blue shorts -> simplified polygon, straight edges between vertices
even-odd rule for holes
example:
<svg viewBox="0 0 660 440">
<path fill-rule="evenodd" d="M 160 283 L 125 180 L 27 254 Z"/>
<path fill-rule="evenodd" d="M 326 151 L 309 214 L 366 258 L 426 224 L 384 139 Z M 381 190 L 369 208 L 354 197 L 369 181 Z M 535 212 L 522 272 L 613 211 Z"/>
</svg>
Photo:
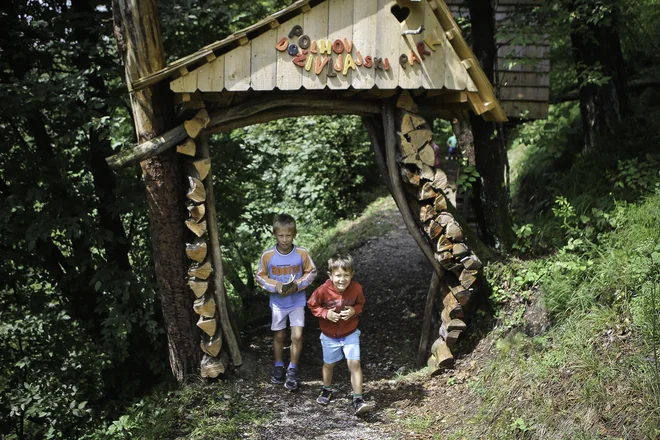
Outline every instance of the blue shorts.
<svg viewBox="0 0 660 440">
<path fill-rule="evenodd" d="M 361 332 L 357 330 L 344 338 L 331 338 L 322 333 L 320 337 L 323 351 L 323 359 L 326 364 L 333 364 L 341 360 L 345 356 L 347 360 L 360 360 L 360 346 L 359 339 Z"/>
</svg>

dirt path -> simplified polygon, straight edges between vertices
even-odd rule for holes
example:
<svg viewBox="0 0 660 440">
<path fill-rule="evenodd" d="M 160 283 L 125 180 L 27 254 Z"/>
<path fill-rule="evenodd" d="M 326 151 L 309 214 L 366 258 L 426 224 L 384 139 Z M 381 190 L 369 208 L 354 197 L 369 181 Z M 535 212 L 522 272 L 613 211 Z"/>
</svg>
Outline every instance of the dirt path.
<svg viewBox="0 0 660 440">
<path fill-rule="evenodd" d="M 376 238 L 352 252 L 356 263 L 356 273 L 354 279 L 363 285 L 366 301 L 365 309 L 360 319 L 362 359 L 365 399 L 376 404 L 376 411 L 363 418 L 354 417 L 351 408 L 351 386 L 345 361 L 336 366 L 333 386 L 337 392 L 333 401 L 326 408 L 314 402 L 322 384 L 321 377 L 322 358 L 317 320 L 307 309 L 304 343 L 300 368 L 301 387 L 297 392 L 291 393 L 282 386 L 270 385 L 268 371 L 272 364 L 272 334 L 266 325 L 253 334 L 249 343 L 254 361 L 261 367 L 253 373 L 259 380 L 246 378 L 237 382 L 237 391 L 249 401 L 251 407 L 260 413 L 269 414 L 264 424 L 245 426 L 244 438 L 257 439 L 373 439 L 428 438 L 410 423 L 420 416 L 426 423 L 442 421 L 428 418 L 428 414 L 445 405 L 462 406 L 461 415 L 465 415 L 465 407 L 474 407 L 469 400 L 476 397 L 461 391 L 457 396 L 458 386 L 446 391 L 447 375 L 455 376 L 464 364 L 467 371 L 476 366 L 467 359 L 457 362 L 457 369 L 435 378 L 428 378 L 421 373 L 415 374 L 415 360 L 423 316 L 423 310 L 432 270 L 421 251 L 403 225 L 397 211 L 393 215 L 398 228 L 384 236 Z M 443 426 L 436 426 L 432 431 L 446 431 Z M 289 349 L 285 349 L 285 363 L 288 362 Z M 323 265 L 318 262 L 320 274 L 325 272 Z M 441 414 L 452 415 L 445 409 Z"/>
</svg>

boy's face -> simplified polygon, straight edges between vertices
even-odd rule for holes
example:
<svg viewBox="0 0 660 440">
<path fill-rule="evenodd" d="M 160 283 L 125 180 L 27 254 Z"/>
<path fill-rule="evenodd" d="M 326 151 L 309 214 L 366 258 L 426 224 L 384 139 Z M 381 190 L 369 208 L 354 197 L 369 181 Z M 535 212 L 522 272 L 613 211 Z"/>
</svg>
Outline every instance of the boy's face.
<svg viewBox="0 0 660 440">
<path fill-rule="evenodd" d="M 277 241 L 277 246 L 279 251 L 283 253 L 287 253 L 291 251 L 293 247 L 293 241 L 296 236 L 296 230 L 292 227 L 279 227 L 274 229 L 274 234 Z"/>
<path fill-rule="evenodd" d="M 351 282 L 353 275 L 353 271 L 347 270 L 340 268 L 336 268 L 329 272 L 327 272 L 334 286 L 339 293 L 343 293 L 347 288 Z"/>
</svg>

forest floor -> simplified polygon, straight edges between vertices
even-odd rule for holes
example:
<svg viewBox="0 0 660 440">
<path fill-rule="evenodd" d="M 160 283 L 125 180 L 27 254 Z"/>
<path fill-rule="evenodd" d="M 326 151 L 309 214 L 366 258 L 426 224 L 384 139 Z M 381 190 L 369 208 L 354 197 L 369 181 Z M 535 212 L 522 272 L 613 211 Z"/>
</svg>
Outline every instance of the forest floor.
<svg viewBox="0 0 660 440">
<path fill-rule="evenodd" d="M 248 439 L 436 439 L 463 438 L 461 425 L 480 407 L 480 397 L 468 384 L 477 378 L 484 361 L 489 357 L 490 347 L 483 328 L 468 327 L 468 339 L 461 343 L 455 366 L 434 377 L 428 377 L 425 368 L 416 368 L 415 363 L 423 319 L 424 306 L 432 273 L 431 267 L 405 227 L 396 207 L 385 212 L 382 220 L 393 223 L 393 230 L 351 251 L 357 264 L 354 280 L 362 284 L 367 302 L 359 321 L 365 400 L 375 404 L 375 410 L 363 417 L 356 417 L 352 411 L 349 373 L 344 360 L 336 366 L 333 386 L 336 392 L 334 400 L 325 408 L 315 401 L 321 386 L 322 353 L 319 338 L 320 332 L 317 319 L 307 310 L 300 370 L 300 388 L 295 392 L 289 392 L 283 386 L 270 384 L 269 371 L 273 363 L 271 330 L 267 324 L 246 333 L 246 353 L 244 370 L 234 383 L 236 395 L 242 396 L 246 411 L 263 416 L 256 421 L 250 420 L 240 426 L 241 436 Z M 317 262 L 321 279 L 326 280 L 323 263 Z M 285 351 L 285 365 L 289 354 L 287 341 Z M 437 336 L 434 330 L 430 343 Z"/>
</svg>

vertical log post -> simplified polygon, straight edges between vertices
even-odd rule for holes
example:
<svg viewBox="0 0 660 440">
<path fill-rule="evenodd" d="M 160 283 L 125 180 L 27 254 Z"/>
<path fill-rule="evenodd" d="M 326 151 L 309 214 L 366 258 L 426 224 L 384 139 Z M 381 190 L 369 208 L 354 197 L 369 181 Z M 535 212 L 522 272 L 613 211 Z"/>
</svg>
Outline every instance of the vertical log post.
<svg viewBox="0 0 660 440">
<path fill-rule="evenodd" d="M 422 328 L 416 361 L 417 367 L 421 367 L 423 364 L 427 354 L 427 350 L 429 342 L 429 336 L 432 329 L 432 318 L 435 300 L 437 295 L 440 290 L 440 280 L 435 272 L 433 272 L 425 306 Z"/>
<path fill-rule="evenodd" d="M 151 236 L 156 277 L 168 339 L 170 367 L 177 381 L 182 382 L 186 375 L 195 373 L 200 355 L 197 346 L 198 336 L 195 326 L 195 315 L 190 307 L 191 295 L 185 284 L 186 262 L 184 231 L 184 205 L 179 164 L 175 152 L 171 151 L 140 162 L 147 190 Z M 154 0 L 112 0 L 112 6 L 115 36 L 119 52 L 124 60 L 126 79 L 130 95 L 138 143 L 144 143 L 167 131 L 168 125 L 173 118 L 172 96 L 165 81 L 140 91 L 132 91 L 132 83 L 140 78 L 162 69 L 165 65 L 157 8 Z"/>
<path fill-rule="evenodd" d="M 212 169 L 210 169 L 204 181 L 206 189 L 206 201 L 207 227 L 214 270 L 213 275 L 213 294 L 215 298 L 216 306 L 219 313 L 219 320 L 223 335 L 228 347 L 231 360 L 234 366 L 238 366 L 242 365 L 242 358 L 237 337 L 232 326 L 231 319 L 229 313 L 227 297 L 224 282 L 224 275 L 218 229 L 215 200 L 213 188 L 213 176 Z M 201 154 L 203 158 L 209 158 L 210 154 L 207 134 L 201 135 Z"/>
</svg>

